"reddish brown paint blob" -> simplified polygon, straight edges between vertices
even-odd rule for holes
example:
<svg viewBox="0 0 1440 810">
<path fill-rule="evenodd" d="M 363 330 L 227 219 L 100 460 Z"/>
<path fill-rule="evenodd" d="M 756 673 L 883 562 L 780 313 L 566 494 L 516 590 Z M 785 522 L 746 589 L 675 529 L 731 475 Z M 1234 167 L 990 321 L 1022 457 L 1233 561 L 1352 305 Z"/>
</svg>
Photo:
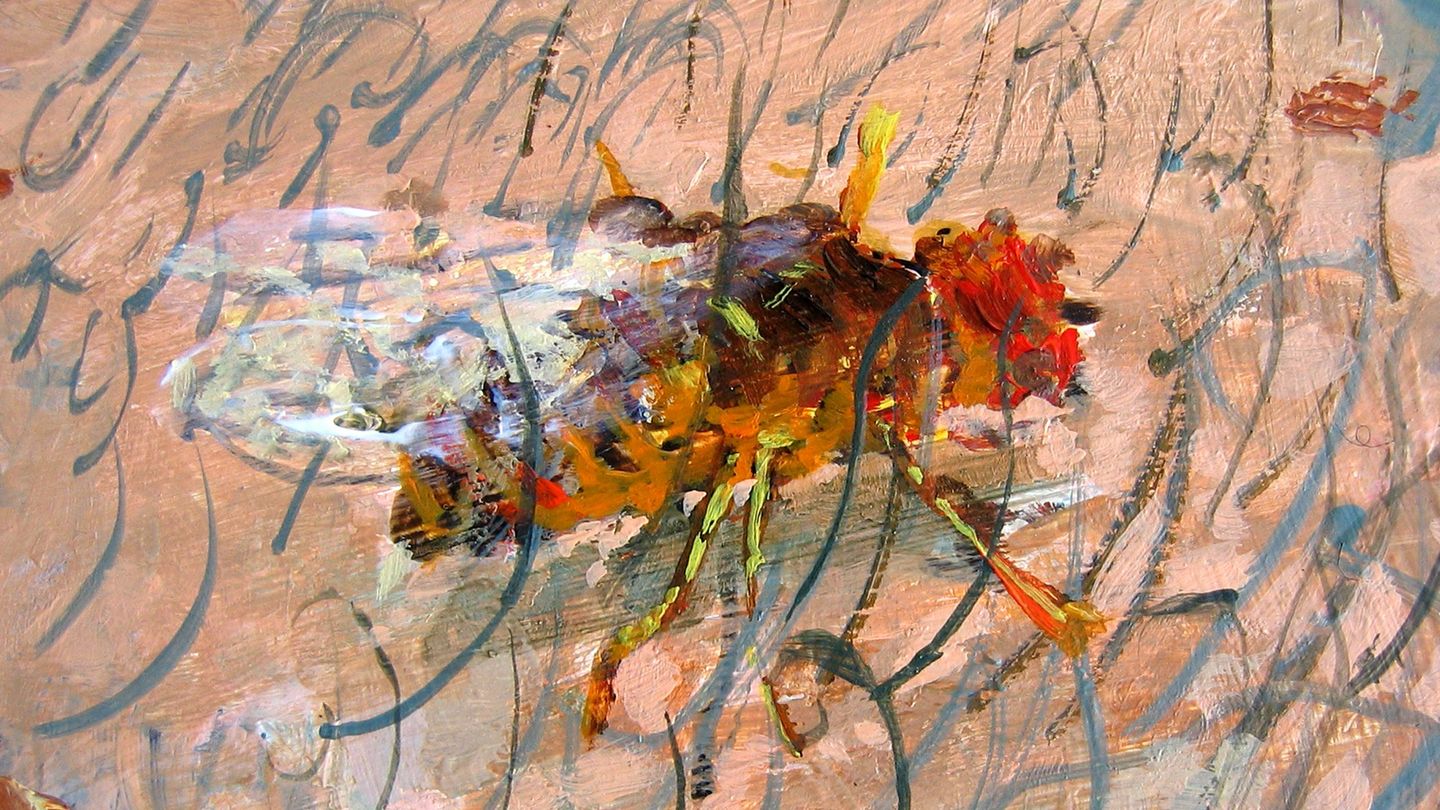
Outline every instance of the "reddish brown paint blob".
<svg viewBox="0 0 1440 810">
<path fill-rule="evenodd" d="M 1307 134 L 1332 134 L 1348 133 L 1356 137 L 1362 131 L 1376 137 L 1383 135 L 1383 122 L 1387 112 L 1400 114 L 1418 99 L 1419 93 L 1413 89 L 1403 92 L 1393 106 L 1388 108 L 1375 97 L 1375 93 L 1386 85 L 1388 79 L 1379 75 L 1366 84 L 1343 80 L 1336 73 L 1308 90 L 1296 90 L 1286 108 L 1286 112 L 1296 129 Z"/>
</svg>

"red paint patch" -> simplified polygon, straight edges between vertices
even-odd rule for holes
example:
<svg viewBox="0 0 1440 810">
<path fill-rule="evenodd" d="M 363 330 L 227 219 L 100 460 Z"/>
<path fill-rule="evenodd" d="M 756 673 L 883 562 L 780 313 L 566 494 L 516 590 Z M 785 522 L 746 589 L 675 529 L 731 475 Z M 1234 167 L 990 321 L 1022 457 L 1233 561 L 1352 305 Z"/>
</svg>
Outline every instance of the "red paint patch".
<svg viewBox="0 0 1440 810">
<path fill-rule="evenodd" d="M 1286 108 L 1286 113 L 1297 130 L 1309 134 L 1336 134 L 1347 133 L 1357 138 L 1360 131 L 1379 138 L 1383 133 L 1384 118 L 1387 113 L 1401 114 L 1419 98 L 1418 91 L 1411 89 L 1401 94 L 1393 106 L 1388 108 L 1375 97 L 1375 93 L 1386 85 L 1387 79 L 1380 75 L 1364 85 L 1352 81 L 1342 80 L 1336 73 L 1308 90 L 1296 90 Z"/>
</svg>

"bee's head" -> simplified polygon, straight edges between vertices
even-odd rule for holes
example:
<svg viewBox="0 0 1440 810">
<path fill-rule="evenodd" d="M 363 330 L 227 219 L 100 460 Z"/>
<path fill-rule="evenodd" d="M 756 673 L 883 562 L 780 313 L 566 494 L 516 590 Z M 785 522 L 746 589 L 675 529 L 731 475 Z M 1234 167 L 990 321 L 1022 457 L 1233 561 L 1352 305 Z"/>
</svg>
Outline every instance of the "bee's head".
<svg viewBox="0 0 1440 810">
<path fill-rule="evenodd" d="M 915 260 L 929 272 L 936 303 L 966 361 L 996 365 L 995 384 L 986 401 L 998 408 L 1007 393 L 1010 407 L 1032 394 L 1056 404 L 1076 390 L 1075 373 L 1083 357 L 1076 327 L 1094 322 L 1099 316 L 1098 306 L 1069 298 L 1058 271 L 1074 262 L 1074 255 L 1062 242 L 1044 235 L 1022 236 L 1010 211 L 997 207 L 974 228 L 956 223 L 936 223 L 924 229 L 916 240 Z"/>
</svg>

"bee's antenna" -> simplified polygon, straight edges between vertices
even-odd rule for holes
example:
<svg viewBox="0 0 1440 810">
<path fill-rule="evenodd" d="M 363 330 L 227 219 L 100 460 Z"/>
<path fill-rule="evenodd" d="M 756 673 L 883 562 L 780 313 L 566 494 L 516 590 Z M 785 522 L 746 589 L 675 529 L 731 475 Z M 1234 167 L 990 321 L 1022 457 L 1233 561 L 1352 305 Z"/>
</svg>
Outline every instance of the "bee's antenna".
<svg viewBox="0 0 1440 810">
<path fill-rule="evenodd" d="M 624 173 L 617 159 L 607 145 L 602 141 L 597 140 L 595 146 L 597 155 L 608 174 L 613 196 L 634 196 L 634 188 Z"/>
</svg>

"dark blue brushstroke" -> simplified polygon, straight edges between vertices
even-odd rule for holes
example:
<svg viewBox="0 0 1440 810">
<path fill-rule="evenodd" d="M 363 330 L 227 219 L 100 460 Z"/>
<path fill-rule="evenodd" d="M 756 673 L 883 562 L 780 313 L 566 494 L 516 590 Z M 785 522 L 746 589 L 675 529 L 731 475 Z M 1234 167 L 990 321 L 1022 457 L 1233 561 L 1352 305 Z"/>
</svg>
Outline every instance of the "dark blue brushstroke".
<svg viewBox="0 0 1440 810">
<path fill-rule="evenodd" d="M 862 452 L 867 413 L 864 405 L 874 363 L 880 351 L 907 309 L 927 286 L 927 277 L 919 276 L 912 281 L 877 321 L 861 357 L 854 384 L 854 413 L 848 461 L 840 498 L 825 538 L 810 569 L 797 589 L 795 597 L 786 613 L 785 623 L 789 623 L 801 608 L 818 581 L 836 542 L 852 497 Z"/>
<path fill-rule="evenodd" d="M 179 628 L 158 654 L 131 682 L 109 698 L 75 714 L 35 726 L 33 730 L 38 737 L 58 737 L 77 732 L 101 723 L 135 704 L 164 680 L 192 647 L 203 625 L 218 573 L 218 536 L 213 499 L 203 463 L 197 451 L 207 511 L 207 554 L 204 572 L 194 600 Z"/>
<path fill-rule="evenodd" d="M 112 178 L 116 177 L 143 143 L 153 128 L 163 116 L 179 85 L 187 73 L 191 65 L 191 61 L 186 61 L 175 75 L 157 103 L 148 114 L 146 119 L 135 133 L 113 165 L 110 173 Z"/>
<path fill-rule="evenodd" d="M 100 557 L 65 609 L 36 644 L 36 653 L 43 653 L 49 649 L 91 602 L 101 586 L 107 573 L 118 557 L 125 531 L 125 515 L 126 493 L 125 477 L 117 445 L 113 449 L 117 476 L 116 513 L 109 539 Z"/>
</svg>

